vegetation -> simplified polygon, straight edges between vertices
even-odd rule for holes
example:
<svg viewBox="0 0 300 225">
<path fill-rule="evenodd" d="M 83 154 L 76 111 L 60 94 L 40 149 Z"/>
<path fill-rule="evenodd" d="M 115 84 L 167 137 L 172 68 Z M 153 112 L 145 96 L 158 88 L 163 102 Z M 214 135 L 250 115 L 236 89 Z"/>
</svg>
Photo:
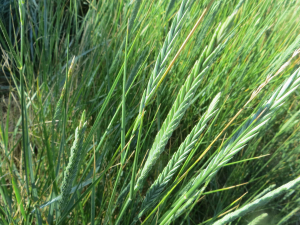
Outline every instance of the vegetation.
<svg viewBox="0 0 300 225">
<path fill-rule="evenodd" d="M 300 221 L 299 135 L 300 121 L 299 91 L 300 79 L 300 22 L 299 17 L 300 1 L 268 0 L 123 0 L 61 1 L 10 0 L 0 2 L 2 16 L 0 21 L 1 69 L 0 145 L 1 153 L 0 182 L 0 224 L 217 224 L 295 224 Z"/>
</svg>

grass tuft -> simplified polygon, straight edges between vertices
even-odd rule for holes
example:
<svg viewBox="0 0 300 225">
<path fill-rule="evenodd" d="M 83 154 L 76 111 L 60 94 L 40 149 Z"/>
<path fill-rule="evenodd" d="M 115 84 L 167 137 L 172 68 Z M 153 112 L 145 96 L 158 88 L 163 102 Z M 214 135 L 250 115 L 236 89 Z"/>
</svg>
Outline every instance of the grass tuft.
<svg viewBox="0 0 300 225">
<path fill-rule="evenodd" d="M 283 224 L 299 222 L 300 192 L 298 186 L 300 167 L 299 155 L 300 125 L 299 91 L 300 79 L 300 24 L 299 15 L 300 1 L 246 0 L 218 1 L 173 0 L 67 1 L 12 1 L 8 0 L 0 2 L 0 45 L 1 49 L 0 66 L 0 158 L 0 224 L 7 224 L 144 224 L 257 224 L 262 223 Z"/>
</svg>

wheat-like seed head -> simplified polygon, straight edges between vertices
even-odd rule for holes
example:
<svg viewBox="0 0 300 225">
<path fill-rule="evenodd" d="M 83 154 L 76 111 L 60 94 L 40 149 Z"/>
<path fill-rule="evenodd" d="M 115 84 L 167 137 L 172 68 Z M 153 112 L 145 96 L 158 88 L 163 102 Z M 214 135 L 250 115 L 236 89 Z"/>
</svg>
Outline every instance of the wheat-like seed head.
<svg viewBox="0 0 300 225">
<path fill-rule="evenodd" d="M 147 105 L 154 94 L 155 92 L 156 86 L 164 72 L 164 67 L 167 61 L 167 59 L 177 38 L 182 26 L 184 20 L 186 16 L 190 9 L 190 1 L 188 0 L 183 0 L 180 7 L 179 11 L 177 12 L 176 16 L 173 21 L 169 32 L 168 33 L 166 38 L 157 58 L 154 69 L 151 75 L 147 86 L 145 102 L 140 103 L 146 105 Z"/>
<path fill-rule="evenodd" d="M 198 62 L 196 62 L 193 71 L 187 79 L 185 83 L 181 88 L 177 97 L 169 113 L 155 139 L 151 149 L 150 149 L 148 158 L 143 169 L 134 189 L 138 190 L 142 184 L 144 180 L 160 155 L 164 150 L 166 144 L 173 132 L 175 130 L 188 107 L 190 102 L 192 99 L 198 87 L 203 76 L 208 72 L 208 68 L 205 68 L 198 76 Z"/>
<path fill-rule="evenodd" d="M 262 223 L 262 220 L 266 218 L 267 216 L 268 218 L 268 214 L 266 213 L 264 213 L 260 215 L 251 221 L 248 225 L 258 225 Z"/>
<path fill-rule="evenodd" d="M 68 71 L 67 78 L 64 85 L 59 99 L 56 105 L 54 117 L 54 120 L 57 120 L 61 115 L 61 113 L 63 105 L 62 105 L 66 90 L 66 86 L 69 82 L 71 79 L 72 74 L 74 70 L 74 68 L 75 56 L 74 56 L 71 62 L 71 64 Z"/>
<path fill-rule="evenodd" d="M 213 225 L 221 225 L 226 224 L 252 211 L 261 206 L 265 205 L 273 199 L 281 195 L 282 195 L 292 189 L 296 188 L 300 183 L 300 177 L 299 177 L 294 180 L 266 194 L 262 197 L 242 207 L 234 212 L 228 214 L 221 219 L 215 222 Z"/>
<path fill-rule="evenodd" d="M 61 211 L 63 211 L 67 205 L 71 191 L 74 180 L 78 170 L 81 155 L 82 145 L 84 137 L 84 134 L 87 124 L 85 120 L 85 111 L 83 111 L 79 126 L 76 128 L 75 133 L 75 139 L 72 146 L 70 155 L 69 162 L 65 170 L 64 175 L 65 175 L 61 186 L 61 199 L 59 203 L 59 207 Z"/>
<path fill-rule="evenodd" d="M 152 185 L 147 192 L 141 208 L 140 212 L 138 216 L 140 218 L 146 210 L 150 208 L 153 203 L 157 200 L 160 194 L 167 185 L 177 171 L 184 160 L 185 160 L 189 153 L 194 147 L 198 139 L 204 130 L 208 122 L 213 116 L 217 112 L 216 107 L 220 97 L 220 92 L 212 101 L 207 110 L 203 115 L 199 121 L 194 127 L 190 133 L 186 138 L 177 151 L 175 152 L 165 168 Z"/>
</svg>

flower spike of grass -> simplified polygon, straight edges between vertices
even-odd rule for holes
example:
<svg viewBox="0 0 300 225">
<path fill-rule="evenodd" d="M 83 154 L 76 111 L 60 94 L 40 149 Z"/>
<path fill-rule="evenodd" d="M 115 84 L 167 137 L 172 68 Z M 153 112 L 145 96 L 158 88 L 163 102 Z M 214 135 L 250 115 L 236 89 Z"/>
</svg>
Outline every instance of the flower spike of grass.
<svg viewBox="0 0 300 225">
<path fill-rule="evenodd" d="M 149 152 L 149 155 L 139 177 L 135 186 L 136 191 L 141 188 L 143 183 L 149 172 L 157 160 L 160 155 L 164 150 L 166 144 L 173 132 L 176 128 L 188 107 L 204 75 L 208 72 L 208 68 L 206 68 L 198 75 L 199 69 L 199 62 L 196 62 L 192 72 L 189 76 L 179 92 L 171 110 L 170 111 L 155 139 L 153 144 Z"/>
<path fill-rule="evenodd" d="M 186 138 L 179 148 L 173 155 L 164 169 L 160 174 L 156 180 L 148 190 L 145 198 L 142 204 L 141 208 L 142 208 L 138 216 L 139 218 L 143 215 L 146 210 L 150 208 L 157 199 L 163 190 L 172 178 L 177 171 L 184 160 L 185 160 L 189 153 L 194 147 L 198 139 L 204 130 L 208 122 L 214 115 L 217 111 L 215 109 L 219 100 L 221 93 L 218 93 L 212 101 L 208 109 Z"/>
<path fill-rule="evenodd" d="M 300 177 L 299 177 L 294 180 L 293 180 L 286 184 L 266 194 L 260 198 L 244 206 L 232 213 L 228 214 L 221 219 L 215 222 L 213 225 L 221 225 L 226 224 L 254 210 L 258 207 L 267 204 L 267 203 L 275 198 L 284 194 L 290 190 L 296 188 L 300 183 Z"/>
<path fill-rule="evenodd" d="M 147 86 L 146 93 L 145 103 L 140 103 L 147 105 L 154 94 L 155 89 L 156 91 L 156 86 L 158 83 L 162 75 L 163 75 L 164 63 L 169 55 L 170 52 L 177 38 L 185 18 L 190 9 L 190 0 L 183 0 L 181 4 L 180 8 L 176 15 L 176 16 L 173 21 L 170 29 L 162 47 L 157 58 L 153 72 L 152 72 Z"/>
<path fill-rule="evenodd" d="M 86 113 L 85 110 L 82 114 L 80 122 L 78 127 L 76 128 L 75 133 L 75 139 L 73 143 L 73 145 L 71 149 L 71 153 L 68 164 L 65 170 L 65 174 L 61 187 L 62 194 L 61 195 L 61 199 L 59 202 L 59 209 L 63 212 L 67 206 L 73 183 L 78 170 L 82 151 L 82 145 L 84 137 L 84 133 L 87 125 L 86 118 Z"/>
<path fill-rule="evenodd" d="M 63 101 L 66 90 L 66 86 L 70 81 L 72 73 L 74 68 L 75 56 L 74 56 L 71 62 L 71 64 L 68 71 L 67 78 L 64 85 L 62 90 L 61 93 L 60 97 L 56 105 L 54 117 L 54 120 L 56 120 L 60 118 L 62 110 L 63 105 Z"/>
<path fill-rule="evenodd" d="M 262 223 L 262 219 L 263 221 L 267 216 L 268 218 L 268 214 L 266 213 L 264 213 L 262 214 L 251 221 L 248 225 L 258 225 Z"/>
</svg>

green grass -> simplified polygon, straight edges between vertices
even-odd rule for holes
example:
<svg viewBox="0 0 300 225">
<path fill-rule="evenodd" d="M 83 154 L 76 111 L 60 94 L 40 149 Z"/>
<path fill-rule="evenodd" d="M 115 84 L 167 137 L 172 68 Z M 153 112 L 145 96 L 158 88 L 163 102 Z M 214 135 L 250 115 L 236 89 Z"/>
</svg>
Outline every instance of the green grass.
<svg viewBox="0 0 300 225">
<path fill-rule="evenodd" d="M 295 224 L 300 222 L 299 162 L 299 131 L 300 125 L 299 88 L 300 22 L 299 17 L 300 1 L 251 0 L 204 0 L 149 0 L 37 1 L 16 0 L 0 3 L 2 15 L 0 26 L 1 64 L 0 83 L 2 98 L 0 108 L 0 145 L 1 155 L 0 180 L 0 224 L 222 224 Z"/>
</svg>

